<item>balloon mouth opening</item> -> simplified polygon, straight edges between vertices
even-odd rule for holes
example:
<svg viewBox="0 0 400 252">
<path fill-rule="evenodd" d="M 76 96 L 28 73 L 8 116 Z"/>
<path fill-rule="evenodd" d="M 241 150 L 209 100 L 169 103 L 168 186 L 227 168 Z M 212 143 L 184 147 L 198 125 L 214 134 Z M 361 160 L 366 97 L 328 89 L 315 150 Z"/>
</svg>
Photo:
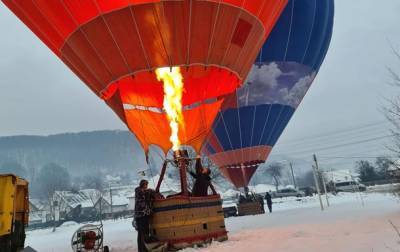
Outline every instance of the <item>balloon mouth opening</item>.
<svg viewBox="0 0 400 252">
<path fill-rule="evenodd" d="M 173 150 L 173 158 L 176 160 L 182 158 L 188 158 L 189 156 L 188 152 L 187 150 L 179 149 L 177 150 Z"/>
</svg>

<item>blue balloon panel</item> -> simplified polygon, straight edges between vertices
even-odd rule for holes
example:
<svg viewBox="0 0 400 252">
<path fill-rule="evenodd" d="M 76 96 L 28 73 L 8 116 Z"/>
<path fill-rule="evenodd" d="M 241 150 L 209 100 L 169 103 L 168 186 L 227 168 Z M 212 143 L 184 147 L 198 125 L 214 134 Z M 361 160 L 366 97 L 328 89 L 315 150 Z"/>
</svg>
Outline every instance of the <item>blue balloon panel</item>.
<svg viewBox="0 0 400 252">
<path fill-rule="evenodd" d="M 203 150 L 221 169 L 224 174 L 237 187 L 247 186 L 249 181 L 257 166 L 266 160 L 272 148 L 276 143 L 314 80 L 327 52 L 331 39 L 333 26 L 334 6 L 334 0 L 289 0 L 288 4 L 259 54 L 255 63 L 247 79 L 242 87 L 225 99 L 224 103 L 214 124 L 213 130 L 205 144 Z"/>
</svg>

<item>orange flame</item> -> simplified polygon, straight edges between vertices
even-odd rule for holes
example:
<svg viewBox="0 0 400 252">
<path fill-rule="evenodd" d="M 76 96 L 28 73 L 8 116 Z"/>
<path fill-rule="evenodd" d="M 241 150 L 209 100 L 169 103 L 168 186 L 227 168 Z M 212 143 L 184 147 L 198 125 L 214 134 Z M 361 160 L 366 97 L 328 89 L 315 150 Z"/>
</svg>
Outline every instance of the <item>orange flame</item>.
<svg viewBox="0 0 400 252">
<path fill-rule="evenodd" d="M 183 78 L 180 71 L 179 67 L 165 67 L 156 69 L 156 75 L 158 80 L 163 82 L 164 96 L 163 107 L 167 115 L 171 129 L 171 133 L 170 140 L 172 144 L 172 149 L 175 151 L 179 149 L 180 143 L 178 134 L 179 130 L 179 125 L 183 125 L 182 104 L 183 82 Z"/>
</svg>

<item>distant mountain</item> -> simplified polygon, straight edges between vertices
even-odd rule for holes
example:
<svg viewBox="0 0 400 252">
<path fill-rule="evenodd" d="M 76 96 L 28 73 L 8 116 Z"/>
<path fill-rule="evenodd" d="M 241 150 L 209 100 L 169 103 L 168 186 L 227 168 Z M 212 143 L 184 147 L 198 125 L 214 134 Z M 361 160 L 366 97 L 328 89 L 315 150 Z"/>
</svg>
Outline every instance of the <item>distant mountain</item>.
<svg viewBox="0 0 400 252">
<path fill-rule="evenodd" d="M 99 131 L 61 134 L 45 136 L 18 136 L 0 137 L 0 171 L 8 163 L 16 163 L 25 168 L 26 172 L 23 176 L 28 178 L 32 183 L 35 176 L 43 166 L 49 163 L 55 163 L 68 169 L 71 176 L 75 181 L 79 178 L 83 178 L 89 174 L 96 176 L 100 172 L 102 174 L 119 175 L 129 181 L 142 178 L 138 171 L 145 171 L 146 177 L 150 178 L 157 175 L 162 165 L 161 154 L 156 151 L 151 151 L 149 158 L 151 170 L 149 170 L 145 158 L 143 151 L 139 143 L 133 135 L 127 131 L 118 131 L 106 130 Z M 263 184 L 273 182 L 271 178 L 266 172 L 269 164 L 275 161 L 281 162 L 285 168 L 283 171 L 281 180 L 282 184 L 292 184 L 292 179 L 289 168 L 289 161 L 281 161 L 284 160 L 289 160 L 293 161 L 293 167 L 295 175 L 299 177 L 311 169 L 310 163 L 303 160 L 294 160 L 288 157 L 280 155 L 275 155 L 265 164 L 261 165 L 254 175 L 250 185 Z M 215 183 L 224 191 L 232 187 L 229 182 L 221 177 Z M 177 176 L 175 169 L 167 169 L 167 175 L 173 179 Z"/>
<path fill-rule="evenodd" d="M 12 162 L 21 164 L 28 172 L 37 171 L 45 164 L 53 162 L 65 167 L 69 170 L 72 176 L 78 176 L 99 171 L 110 174 L 123 173 L 129 171 L 136 173 L 137 169 L 143 169 L 146 165 L 145 158 L 141 146 L 130 132 L 126 131 L 108 131 L 99 131 L 75 133 L 69 133 L 45 136 L 18 136 L 0 137 L 0 165 Z"/>
</svg>

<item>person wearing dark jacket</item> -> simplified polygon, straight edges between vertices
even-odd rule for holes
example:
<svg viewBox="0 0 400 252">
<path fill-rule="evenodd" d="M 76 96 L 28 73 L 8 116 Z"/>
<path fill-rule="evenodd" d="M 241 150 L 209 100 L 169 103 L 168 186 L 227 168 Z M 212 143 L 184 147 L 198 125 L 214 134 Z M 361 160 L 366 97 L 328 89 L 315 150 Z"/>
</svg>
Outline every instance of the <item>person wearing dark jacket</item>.
<svg viewBox="0 0 400 252">
<path fill-rule="evenodd" d="M 192 196 L 199 197 L 208 195 L 208 188 L 210 187 L 213 192 L 213 194 L 217 194 L 211 182 L 210 171 L 211 170 L 202 166 L 199 156 L 196 160 L 196 172 L 188 171 L 195 180 L 194 185 L 192 191 Z"/>
<path fill-rule="evenodd" d="M 268 208 L 270 213 L 272 213 L 272 198 L 270 193 L 268 192 L 267 191 L 265 197 L 267 204 Z"/>
<path fill-rule="evenodd" d="M 149 224 L 149 218 L 151 214 L 152 210 L 152 203 L 154 194 L 154 190 L 148 188 L 148 180 L 140 180 L 139 187 L 135 188 L 135 205 L 134 216 L 136 224 L 136 228 L 138 233 L 137 241 L 138 251 L 141 252 L 146 252 L 147 250 L 145 244 L 145 242 L 149 240 L 150 235 Z"/>
</svg>

